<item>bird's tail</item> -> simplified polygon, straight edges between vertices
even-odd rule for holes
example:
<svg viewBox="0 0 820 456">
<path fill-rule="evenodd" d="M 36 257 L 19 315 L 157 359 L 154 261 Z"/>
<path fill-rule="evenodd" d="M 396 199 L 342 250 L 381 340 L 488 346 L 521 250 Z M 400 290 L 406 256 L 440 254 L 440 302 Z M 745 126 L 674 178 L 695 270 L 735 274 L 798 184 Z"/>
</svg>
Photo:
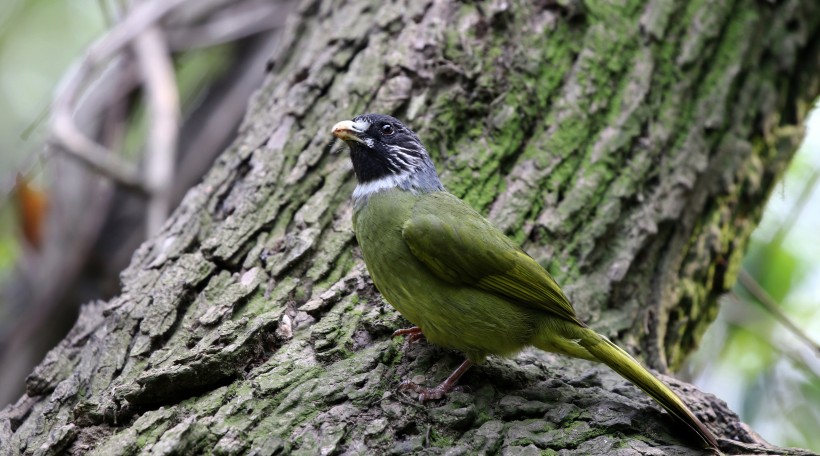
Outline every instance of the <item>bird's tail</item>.
<svg viewBox="0 0 820 456">
<path fill-rule="evenodd" d="M 580 331 L 581 339 L 577 342 L 599 361 L 607 365 L 620 375 L 640 388 L 654 399 L 671 414 L 689 427 L 697 434 L 715 451 L 719 453 L 717 440 L 709 429 L 695 416 L 678 396 L 667 386 L 653 375 L 626 352 L 605 337 L 588 328 L 584 328 Z"/>
</svg>

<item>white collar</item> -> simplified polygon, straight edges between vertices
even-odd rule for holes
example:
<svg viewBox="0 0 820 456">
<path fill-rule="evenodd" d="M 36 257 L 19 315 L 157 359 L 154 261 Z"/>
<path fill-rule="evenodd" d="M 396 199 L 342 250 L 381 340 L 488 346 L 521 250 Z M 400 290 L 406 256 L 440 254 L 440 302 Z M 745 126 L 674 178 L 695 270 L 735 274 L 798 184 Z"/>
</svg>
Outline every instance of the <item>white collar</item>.
<svg viewBox="0 0 820 456">
<path fill-rule="evenodd" d="M 363 184 L 358 184 L 355 189 L 352 196 L 357 207 L 360 201 L 366 201 L 367 198 L 373 194 L 386 190 L 397 188 L 410 177 L 410 173 L 406 172 L 396 175 L 392 174 Z"/>
</svg>

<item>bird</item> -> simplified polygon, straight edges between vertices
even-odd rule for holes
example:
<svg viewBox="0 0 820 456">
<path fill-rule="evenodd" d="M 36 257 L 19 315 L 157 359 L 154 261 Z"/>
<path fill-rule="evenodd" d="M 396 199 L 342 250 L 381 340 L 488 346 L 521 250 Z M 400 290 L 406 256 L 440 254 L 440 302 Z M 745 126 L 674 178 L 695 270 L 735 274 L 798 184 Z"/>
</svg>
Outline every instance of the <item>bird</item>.
<svg viewBox="0 0 820 456">
<path fill-rule="evenodd" d="M 673 416 L 698 435 L 709 448 L 719 453 L 717 440 L 711 431 L 693 414 L 680 397 L 621 348 L 580 320 L 568 298 L 550 274 L 518 245 L 464 201 L 445 190 L 432 159 L 416 133 L 392 116 L 372 113 L 337 122 L 332 128 L 332 134 L 348 146 L 357 184 L 352 194 L 354 232 L 370 277 L 381 296 L 414 326 L 394 332 L 394 336 L 403 335 L 462 352 L 467 358 L 437 387 L 428 388 L 406 381 L 399 388 L 416 392 L 420 401 L 440 399 L 453 389 L 461 376 L 473 365 L 482 363 L 490 354 L 509 358 L 530 345 L 545 351 L 603 363 L 647 393 Z"/>
</svg>

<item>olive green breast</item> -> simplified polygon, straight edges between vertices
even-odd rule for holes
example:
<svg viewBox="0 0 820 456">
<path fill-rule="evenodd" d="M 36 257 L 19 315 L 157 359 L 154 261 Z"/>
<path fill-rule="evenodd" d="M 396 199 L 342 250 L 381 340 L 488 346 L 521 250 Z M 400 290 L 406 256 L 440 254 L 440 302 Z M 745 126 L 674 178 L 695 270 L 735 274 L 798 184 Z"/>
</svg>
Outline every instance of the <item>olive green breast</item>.
<svg viewBox="0 0 820 456">
<path fill-rule="evenodd" d="M 410 251 L 402 235 L 403 227 L 419 211 L 435 210 L 437 200 L 442 197 L 458 200 L 445 192 L 415 194 L 398 190 L 388 190 L 370 196 L 366 204 L 355 212 L 353 221 L 357 239 L 362 251 L 366 265 L 375 285 L 389 303 L 411 322 L 420 327 L 429 341 L 435 344 L 464 351 L 471 360 L 479 363 L 487 354 L 512 355 L 530 343 L 539 320 L 539 312 L 530 311 L 503 297 L 471 286 L 457 285 L 443 280 L 437 276 Z"/>
<path fill-rule="evenodd" d="M 390 190 L 371 195 L 365 205 L 354 213 L 353 223 L 357 240 L 362 250 L 366 265 L 374 283 L 385 298 L 406 318 L 418 326 L 425 316 L 421 315 L 423 304 L 416 306 L 412 301 L 423 301 L 414 295 L 424 282 L 435 281 L 436 277 L 431 277 L 425 266 L 418 261 L 409 250 L 402 237 L 402 226 L 412 216 L 412 212 L 420 196 L 412 193 L 396 190 Z"/>
</svg>

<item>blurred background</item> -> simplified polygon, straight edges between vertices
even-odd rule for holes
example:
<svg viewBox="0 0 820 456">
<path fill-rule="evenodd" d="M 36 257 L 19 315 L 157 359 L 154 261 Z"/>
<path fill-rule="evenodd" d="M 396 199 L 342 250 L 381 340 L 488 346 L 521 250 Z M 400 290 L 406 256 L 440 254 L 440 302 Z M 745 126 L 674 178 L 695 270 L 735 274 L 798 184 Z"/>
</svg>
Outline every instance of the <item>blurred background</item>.
<svg viewBox="0 0 820 456">
<path fill-rule="evenodd" d="M 47 143 L 48 115 L 54 108 L 55 90 L 72 65 L 121 14 L 116 5 L 127 2 L 28 0 L 4 0 L 0 5 L 0 144 L 0 408 L 17 400 L 24 391 L 23 379 L 73 325 L 80 303 L 113 297 L 118 291 L 118 272 L 127 265 L 132 252 L 157 225 L 150 223 L 151 213 L 167 214 L 229 144 L 244 114 L 247 100 L 263 78 L 265 66 L 293 1 L 228 0 L 203 2 L 210 7 L 188 17 L 170 17 L 167 33 L 174 57 L 170 63 L 177 92 L 151 101 L 151 89 L 140 85 L 141 54 L 128 53 L 101 77 L 93 81 L 104 100 L 66 96 L 65 82 L 58 96 L 79 106 L 80 111 L 107 119 L 81 132 L 104 150 L 110 144 L 122 144 L 124 162 L 115 164 L 125 177 L 152 165 L 173 178 L 155 183 L 162 198 L 145 196 L 145 189 L 117 187 L 57 152 Z M 816 344 L 820 338 L 820 215 L 820 115 L 816 108 L 808 120 L 806 140 L 772 195 L 762 221 L 753 237 L 737 287 L 723 299 L 720 315 L 681 375 L 728 402 L 744 421 L 773 444 L 820 450 L 820 351 Z M 172 124 L 180 128 L 179 136 L 170 136 L 151 121 L 163 99 Z M 146 142 L 164 140 L 170 153 L 166 157 L 140 157 Z M 225 23 L 228 16 L 243 20 Z"/>
<path fill-rule="evenodd" d="M 17 400 L 23 392 L 23 380 L 72 326 L 82 303 L 107 299 L 119 293 L 119 275 L 145 237 L 158 230 L 164 219 L 234 138 L 252 93 L 261 86 L 268 62 L 294 0 L 201 0 L 174 11 L 172 7 L 181 1 L 135 2 L 124 0 L 2 0 L 0 8 L 0 138 L 0 407 Z"/>
<path fill-rule="evenodd" d="M 769 199 L 762 220 L 753 234 L 740 277 L 732 292 L 723 298 L 718 319 L 710 326 L 698 351 L 690 359 L 682 375 L 702 389 L 720 397 L 764 438 L 778 445 L 800 447 L 820 451 L 820 435 L 817 431 L 820 420 L 820 335 L 820 188 L 820 108 L 816 104 L 807 121 L 804 142 Z"/>
</svg>

